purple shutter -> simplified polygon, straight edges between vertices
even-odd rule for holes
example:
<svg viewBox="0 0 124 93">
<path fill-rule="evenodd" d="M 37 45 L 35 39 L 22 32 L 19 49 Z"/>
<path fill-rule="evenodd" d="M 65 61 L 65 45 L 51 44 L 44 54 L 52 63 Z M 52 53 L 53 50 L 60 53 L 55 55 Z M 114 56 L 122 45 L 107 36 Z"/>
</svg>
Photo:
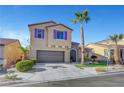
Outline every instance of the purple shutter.
<svg viewBox="0 0 124 93">
<path fill-rule="evenodd" d="M 34 34 L 35 38 L 37 38 L 37 29 L 35 29 Z"/>
<path fill-rule="evenodd" d="M 57 37 L 57 31 L 55 29 L 53 35 L 54 35 L 54 39 L 58 38 Z"/>
<path fill-rule="evenodd" d="M 44 30 L 42 30 L 42 39 L 44 39 Z"/>
<path fill-rule="evenodd" d="M 67 32 L 65 32 L 65 38 L 63 39 L 67 40 Z"/>
</svg>

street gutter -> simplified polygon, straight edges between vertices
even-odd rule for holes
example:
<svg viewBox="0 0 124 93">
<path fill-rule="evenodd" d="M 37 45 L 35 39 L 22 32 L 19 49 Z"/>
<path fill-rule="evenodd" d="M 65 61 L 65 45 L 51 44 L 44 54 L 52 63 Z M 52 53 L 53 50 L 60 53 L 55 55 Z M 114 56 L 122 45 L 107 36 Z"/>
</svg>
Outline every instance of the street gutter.
<svg viewBox="0 0 124 93">
<path fill-rule="evenodd" d="M 105 76 L 119 74 L 124 74 L 124 71 L 120 71 L 118 72 L 106 72 L 95 75 L 83 77 L 69 78 L 68 79 L 66 78 L 67 79 L 64 78 L 60 80 L 61 79 L 57 80 L 58 79 L 54 80 L 51 80 L 47 81 L 49 80 L 43 81 L 35 81 L 23 80 L 15 81 L 5 82 L 1 85 L 0 86 L 3 87 L 17 87 L 25 85 L 33 84 L 44 83 L 50 82 L 57 81 L 69 80 L 78 79 L 90 77 L 94 77 Z M 13 83 L 17 83 L 13 85 L 12 86 Z"/>
</svg>

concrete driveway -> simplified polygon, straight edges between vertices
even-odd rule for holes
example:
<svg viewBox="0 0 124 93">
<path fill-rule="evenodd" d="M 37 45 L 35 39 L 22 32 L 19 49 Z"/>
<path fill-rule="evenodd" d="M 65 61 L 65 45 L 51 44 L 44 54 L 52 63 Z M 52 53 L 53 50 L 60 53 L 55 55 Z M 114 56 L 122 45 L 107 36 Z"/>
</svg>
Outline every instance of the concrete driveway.
<svg viewBox="0 0 124 93">
<path fill-rule="evenodd" d="M 57 64 L 51 63 L 53 64 L 46 63 L 48 64 L 38 64 L 33 67 L 33 70 L 29 71 L 31 72 L 21 73 L 22 72 L 15 73 L 19 75 L 17 76 L 23 79 L 23 80 L 30 81 L 37 81 L 44 82 L 51 81 L 66 80 L 79 78 L 88 77 L 98 74 L 93 70 L 86 70 L 80 69 L 74 66 L 74 64 L 67 64 L 61 63 L 59 64 L 55 63 Z"/>
</svg>

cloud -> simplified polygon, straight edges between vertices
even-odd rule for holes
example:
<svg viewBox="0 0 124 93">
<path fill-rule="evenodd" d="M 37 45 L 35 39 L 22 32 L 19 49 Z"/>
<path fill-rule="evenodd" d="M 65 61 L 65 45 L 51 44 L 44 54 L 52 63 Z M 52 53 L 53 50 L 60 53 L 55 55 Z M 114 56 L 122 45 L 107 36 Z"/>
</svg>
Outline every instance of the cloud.
<svg viewBox="0 0 124 93">
<path fill-rule="evenodd" d="M 1 29 L 3 28 L 0 28 L 0 36 L 1 38 L 5 38 L 18 39 L 21 43 L 23 46 L 27 46 L 29 43 L 29 35 L 20 31 L 6 31 Z"/>
</svg>

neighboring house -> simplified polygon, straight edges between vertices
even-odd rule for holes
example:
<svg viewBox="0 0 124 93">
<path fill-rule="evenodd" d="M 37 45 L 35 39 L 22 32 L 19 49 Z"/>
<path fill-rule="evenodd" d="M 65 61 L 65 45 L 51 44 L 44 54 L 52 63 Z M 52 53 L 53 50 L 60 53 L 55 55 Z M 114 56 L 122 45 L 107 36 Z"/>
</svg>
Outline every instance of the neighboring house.
<svg viewBox="0 0 124 93">
<path fill-rule="evenodd" d="M 85 47 L 84 52 L 85 57 L 90 58 L 91 58 L 91 57 L 93 54 L 93 52 L 91 48 L 89 48 Z"/>
<path fill-rule="evenodd" d="M 17 60 L 19 60 L 21 57 L 21 50 L 19 49 L 20 45 L 20 44 L 19 40 L 15 39 L 0 38 L 0 64 L 5 64 L 3 65 L 9 66 L 15 64 Z"/>
<path fill-rule="evenodd" d="M 46 22 L 33 24 L 29 24 L 28 26 L 30 31 L 30 43 L 31 47 L 30 52 L 30 56 L 28 56 L 32 59 L 36 59 L 39 62 L 43 63 L 50 62 L 58 62 L 56 63 L 61 62 L 70 63 L 70 52 L 71 48 L 72 34 L 72 29 L 68 27 L 63 24 L 57 24 L 57 23 L 53 21 L 50 21 Z"/>
<path fill-rule="evenodd" d="M 111 61 L 112 60 L 114 59 L 114 50 L 115 46 L 114 43 L 109 40 L 102 40 L 104 41 L 95 42 L 97 43 L 92 43 L 87 45 L 87 48 L 91 48 L 92 49 L 94 54 L 97 55 L 98 59 L 96 60 L 107 60 L 108 57 Z M 120 60 L 123 61 L 124 59 L 124 38 L 122 41 L 118 43 L 119 52 Z"/>
</svg>

